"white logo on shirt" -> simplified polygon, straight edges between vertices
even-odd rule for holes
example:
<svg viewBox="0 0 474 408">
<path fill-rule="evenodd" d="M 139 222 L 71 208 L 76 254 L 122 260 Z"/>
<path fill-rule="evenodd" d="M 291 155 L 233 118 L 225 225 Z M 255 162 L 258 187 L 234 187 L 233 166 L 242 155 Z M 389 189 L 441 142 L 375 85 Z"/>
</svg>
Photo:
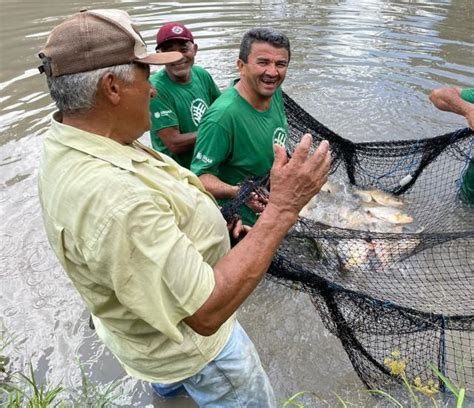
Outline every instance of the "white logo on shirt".
<svg viewBox="0 0 474 408">
<path fill-rule="evenodd" d="M 201 153 L 203 152 L 198 152 L 196 155 L 196 159 L 204 162 L 210 164 L 212 164 L 213 160 L 206 156 Z"/>
<path fill-rule="evenodd" d="M 164 110 L 166 111 L 156 112 L 155 111 L 154 116 L 157 120 L 158 119 L 162 116 L 170 116 L 173 112 L 170 110 Z"/>
<path fill-rule="evenodd" d="M 199 98 L 196 98 L 198 99 L 193 100 L 190 107 L 192 120 L 195 126 L 198 126 L 202 118 L 208 107 L 208 106 L 205 101 Z"/>
<path fill-rule="evenodd" d="M 276 144 L 286 148 L 287 134 L 284 128 L 279 127 L 275 129 L 273 136 L 273 143 Z"/>
</svg>

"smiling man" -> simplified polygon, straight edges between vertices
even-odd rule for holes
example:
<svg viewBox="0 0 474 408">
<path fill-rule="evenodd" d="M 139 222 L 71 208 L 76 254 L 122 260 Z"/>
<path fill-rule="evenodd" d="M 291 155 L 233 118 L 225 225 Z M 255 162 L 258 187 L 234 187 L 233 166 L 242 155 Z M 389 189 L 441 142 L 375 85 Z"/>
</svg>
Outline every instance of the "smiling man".
<svg viewBox="0 0 474 408">
<path fill-rule="evenodd" d="M 199 128 L 191 169 L 198 175 L 208 191 L 212 193 L 221 204 L 236 197 L 239 191 L 239 185 L 246 177 L 265 175 L 271 168 L 274 158 L 273 145 L 278 144 L 286 148 L 288 129 L 282 98 L 281 85 L 285 78 L 290 58 L 290 43 L 286 36 L 274 30 L 265 28 L 257 28 L 249 31 L 242 38 L 237 66 L 240 74 L 240 80 L 220 97 L 207 112 Z M 257 218 L 256 213 L 261 212 L 266 204 L 265 199 L 254 198 L 239 210 L 244 224 L 253 225 Z"/>
<path fill-rule="evenodd" d="M 206 109 L 220 96 L 220 91 L 209 73 L 204 69 L 194 65 L 194 62 L 198 47 L 190 30 L 180 23 L 168 23 L 161 27 L 156 36 L 157 43 L 156 50 L 160 52 L 178 51 L 182 53 L 182 59 L 174 63 L 168 64 L 161 70 L 151 76 L 150 80 L 153 86 L 159 90 L 158 95 L 151 100 L 150 107 L 152 125 L 151 132 L 151 139 L 153 147 L 157 150 L 167 154 L 173 158 L 181 165 L 189 169 L 196 137 L 197 128 Z"/>
</svg>

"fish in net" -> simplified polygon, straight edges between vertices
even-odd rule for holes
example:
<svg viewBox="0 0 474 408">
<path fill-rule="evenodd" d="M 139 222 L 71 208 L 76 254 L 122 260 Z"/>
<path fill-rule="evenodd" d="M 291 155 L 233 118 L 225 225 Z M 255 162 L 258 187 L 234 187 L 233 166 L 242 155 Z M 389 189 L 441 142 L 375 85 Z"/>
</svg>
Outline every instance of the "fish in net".
<svg viewBox="0 0 474 408">
<path fill-rule="evenodd" d="M 474 208 L 459 199 L 460 180 L 472 156 L 471 149 L 474 145 L 474 133 L 468 128 L 426 139 L 356 143 L 341 137 L 316 120 L 284 93 L 285 107 L 289 125 L 289 155 L 305 133 L 312 133 L 314 148 L 322 140 L 329 140 L 332 153 L 332 164 L 328 183 L 300 214 L 299 220 L 286 236 L 275 255 L 267 276 L 277 282 L 308 293 L 328 330 L 339 338 L 361 380 L 370 388 L 382 387 L 399 378 L 389 363 L 396 354 L 410 382 L 427 382 L 435 377 L 428 364 L 433 364 L 442 374 L 472 390 L 474 385 L 473 347 L 474 343 Z M 244 181 L 238 197 L 221 208 L 224 216 L 229 221 L 252 192 L 266 195 L 271 188 L 268 175 Z M 444 390 L 444 384 L 438 379 L 439 389 Z"/>
</svg>

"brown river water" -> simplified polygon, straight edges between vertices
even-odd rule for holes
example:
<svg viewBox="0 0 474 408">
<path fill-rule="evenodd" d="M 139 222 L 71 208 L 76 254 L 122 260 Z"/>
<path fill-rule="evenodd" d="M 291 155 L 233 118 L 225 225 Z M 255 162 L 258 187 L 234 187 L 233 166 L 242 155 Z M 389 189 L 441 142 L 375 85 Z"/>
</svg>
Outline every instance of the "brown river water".
<svg viewBox="0 0 474 408">
<path fill-rule="evenodd" d="M 116 402 L 119 406 L 194 407 L 192 401 L 184 396 L 168 403 L 154 398 L 148 385 L 129 378 L 88 327 L 87 314 L 82 302 L 53 255 L 43 229 L 37 196 L 36 179 L 41 141 L 55 107 L 48 96 L 44 78 L 36 71 L 39 61 L 36 56 L 53 26 L 81 8 L 119 8 L 129 11 L 152 51 L 155 32 L 166 21 L 182 21 L 192 30 L 199 46 L 197 63 L 209 70 L 222 89 L 237 73 L 235 65 L 240 38 L 247 29 L 257 26 L 271 26 L 285 32 L 291 40 L 293 57 L 283 89 L 317 119 L 344 137 L 357 141 L 413 139 L 435 136 L 465 126 L 463 119 L 452 114 L 439 112 L 430 103 L 427 95 L 431 89 L 445 85 L 474 86 L 474 0 L 405 1 L 399 0 L 349 0 L 173 1 L 159 2 L 123 1 L 40 1 L 0 0 L 0 321 L 0 332 L 16 338 L 15 365 L 20 366 L 31 360 L 40 380 L 53 384 L 60 382 L 69 389 L 80 385 L 79 361 L 93 381 L 104 384 L 123 377 L 122 395 Z M 358 406 L 387 406 L 386 402 L 369 399 L 338 339 L 327 332 L 308 297 L 304 294 L 265 280 L 241 308 L 238 318 L 256 344 L 280 402 L 299 391 L 312 391 L 337 405 L 333 392 Z M 314 400 L 309 406 L 322 406 Z"/>
</svg>

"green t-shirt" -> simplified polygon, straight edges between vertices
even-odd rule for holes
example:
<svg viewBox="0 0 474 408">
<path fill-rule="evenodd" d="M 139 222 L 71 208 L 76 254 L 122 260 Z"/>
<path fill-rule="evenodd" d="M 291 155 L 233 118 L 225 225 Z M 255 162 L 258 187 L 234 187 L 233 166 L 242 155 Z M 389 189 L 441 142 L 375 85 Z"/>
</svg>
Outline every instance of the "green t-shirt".
<svg viewBox="0 0 474 408">
<path fill-rule="evenodd" d="M 474 205 L 474 159 L 471 159 L 468 167 L 462 178 L 461 191 L 460 193 L 463 200 L 464 201 Z M 466 88 L 461 91 L 461 98 L 467 102 L 474 103 L 474 88 Z"/>
<path fill-rule="evenodd" d="M 466 88 L 461 90 L 461 98 L 466 101 L 472 103 L 474 103 L 474 88 Z"/>
<path fill-rule="evenodd" d="M 207 112 L 200 124 L 192 162 L 191 169 L 196 175 L 207 174 L 212 174 L 227 184 L 236 185 L 242 182 L 247 177 L 265 175 L 270 169 L 274 160 L 273 144 L 277 143 L 286 147 L 288 136 L 288 124 L 284 109 L 281 88 L 273 96 L 268 110 L 261 112 L 252 107 L 238 92 L 234 87 L 230 87 L 212 106 Z M 244 206 L 239 210 L 244 224 L 253 225 L 256 220 L 256 216 L 249 207 Z M 220 204 L 224 204 L 227 200 L 220 200 Z"/>
<path fill-rule="evenodd" d="M 191 72 L 191 78 L 190 82 L 183 84 L 178 83 L 171 80 L 168 75 L 165 68 L 153 74 L 150 78 L 150 82 L 157 90 L 157 95 L 150 101 L 151 124 L 151 140 L 153 148 L 170 156 L 174 159 L 181 165 L 189 169 L 193 152 L 192 149 L 187 152 L 179 154 L 172 154 L 166 147 L 156 132 L 162 129 L 172 127 L 178 127 L 180 133 L 188 133 L 196 131 L 203 115 L 208 108 L 221 94 L 217 86 L 208 72 L 204 69 L 197 66 L 193 66 Z"/>
</svg>

